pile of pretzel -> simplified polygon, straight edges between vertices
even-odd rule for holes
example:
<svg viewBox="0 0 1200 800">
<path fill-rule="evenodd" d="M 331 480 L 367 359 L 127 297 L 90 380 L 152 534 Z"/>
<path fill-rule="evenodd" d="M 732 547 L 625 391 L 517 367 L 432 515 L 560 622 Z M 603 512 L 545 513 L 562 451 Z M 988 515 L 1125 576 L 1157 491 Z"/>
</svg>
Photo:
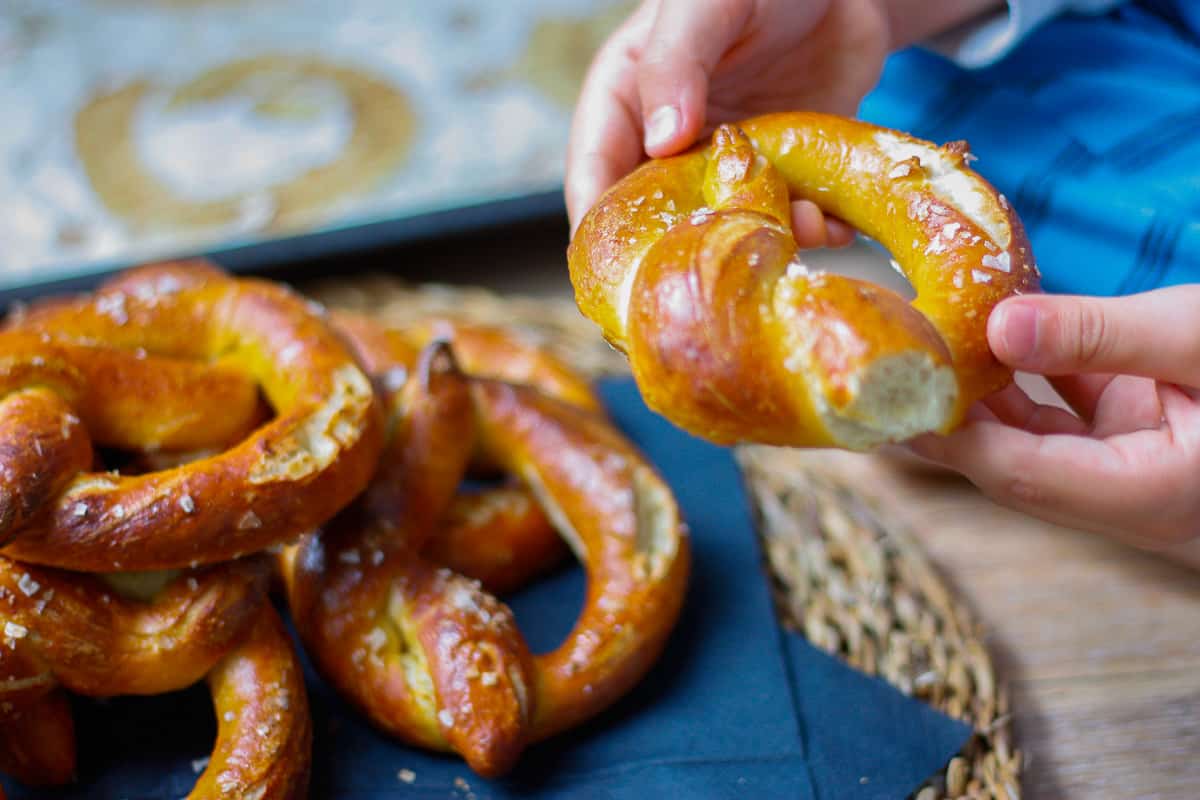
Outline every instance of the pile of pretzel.
<svg viewBox="0 0 1200 800">
<path fill-rule="evenodd" d="M 272 586 L 280 587 L 300 639 L 321 674 L 380 729 L 416 746 L 458 752 L 476 772 L 493 777 L 511 768 L 525 746 L 591 718 L 630 689 L 656 660 L 680 612 L 689 568 L 688 540 L 671 492 L 638 452 L 606 420 L 587 382 L 544 352 L 510 333 L 438 321 L 391 330 L 364 318 L 330 313 L 279 285 L 233 278 L 202 262 L 182 262 L 134 269 L 86 296 L 44 301 L 9 316 L 0 334 L 0 770 L 28 785 L 62 785 L 75 777 L 75 741 L 68 693 L 96 698 L 166 693 L 206 680 L 219 727 L 214 748 L 190 798 L 293 798 L 307 795 L 312 733 L 305 688 L 295 648 L 270 599 Z M 496 593 L 509 592 L 560 561 L 569 546 L 588 571 L 588 591 L 580 619 L 560 647 L 534 656 Z"/>
<path fill-rule="evenodd" d="M 604 419 L 587 384 L 550 356 L 504 333 L 435 322 L 388 331 L 365 319 L 325 313 L 279 286 L 233 279 L 202 263 L 135 269 L 88 297 L 44 302 L 6 321 L 0 344 L 0 768 L 29 783 L 60 784 L 75 770 L 72 725 L 64 691 L 96 697 L 167 692 L 206 679 L 220 724 L 215 750 L 192 797 L 300 797 L 307 784 L 310 726 L 296 657 L 266 594 L 276 573 L 300 637 L 323 676 L 382 730 L 422 747 L 457 751 L 483 776 L 504 773 L 526 745 L 586 720 L 624 694 L 653 664 L 680 611 L 689 563 L 688 543 L 672 494 L 648 464 Z M 641 166 L 607 192 L 582 221 L 567 254 L 578 303 L 629 360 L 647 403 L 686 430 L 715 441 L 862 449 L 960 425 L 973 404 L 1013 379 L 987 348 L 986 319 L 1003 298 L 1038 289 L 1038 274 L 1021 223 L 1002 195 L 970 168 L 966 143 L 938 146 L 857 121 L 811 113 L 788 113 L 717 127 L 710 145 Z M 887 246 L 918 292 L 914 303 L 871 283 L 809 270 L 797 259 L 790 203 L 803 197 Z M 561 557 L 560 536 L 588 570 L 588 592 L 578 624 L 556 650 L 534 656 L 495 594 L 519 586 Z M 467 493 L 464 475 L 512 475 L 510 484 Z"/>
</svg>

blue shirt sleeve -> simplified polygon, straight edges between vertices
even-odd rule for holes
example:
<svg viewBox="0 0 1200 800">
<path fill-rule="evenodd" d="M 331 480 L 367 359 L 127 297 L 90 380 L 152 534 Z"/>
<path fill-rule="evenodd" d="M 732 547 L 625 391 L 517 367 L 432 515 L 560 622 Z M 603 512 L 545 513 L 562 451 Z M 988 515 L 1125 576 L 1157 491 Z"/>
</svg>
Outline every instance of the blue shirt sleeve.
<svg viewBox="0 0 1200 800">
<path fill-rule="evenodd" d="M 1089 14 L 1103 13 L 1120 4 L 1124 0 L 1008 0 L 1007 7 L 969 22 L 930 40 L 925 46 L 966 68 L 977 68 L 993 64 L 1007 54 L 1030 33 L 1046 21 L 1060 14 L 1070 12 Z"/>
</svg>

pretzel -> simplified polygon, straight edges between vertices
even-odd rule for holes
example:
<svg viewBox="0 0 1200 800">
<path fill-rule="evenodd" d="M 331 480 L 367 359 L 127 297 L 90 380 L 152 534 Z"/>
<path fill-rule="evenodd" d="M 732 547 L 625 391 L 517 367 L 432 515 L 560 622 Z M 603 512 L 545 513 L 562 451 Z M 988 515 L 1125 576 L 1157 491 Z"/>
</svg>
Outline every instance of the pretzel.
<svg viewBox="0 0 1200 800">
<path fill-rule="evenodd" d="M 367 377 L 317 311 L 282 286 L 231 278 L 200 261 L 136 269 L 101 288 L 95 295 L 47 301 L 15 317 L 0 335 L 0 453 L 12 467 L 0 482 L 0 536 L 10 539 L 2 553 L 23 561 L 83 571 L 155 570 L 222 561 L 291 539 L 327 520 L 365 487 L 382 447 L 382 410 Z M 226 447 L 262 417 L 256 394 L 260 386 L 277 416 L 228 449 L 195 463 L 135 476 L 91 472 L 91 444 L 141 451 Z"/>
<path fill-rule="evenodd" d="M 332 311 L 329 317 L 371 375 L 378 376 L 391 391 L 402 387 L 410 370 L 416 366 L 421 350 L 435 340 L 451 342 L 458 363 L 466 374 L 536 387 L 541 392 L 597 413 L 603 410 L 600 402 L 585 378 L 532 341 L 523 338 L 515 330 L 466 323 L 442 317 L 434 317 L 415 321 L 402 326 L 387 326 L 368 316 L 345 311 Z"/>
<path fill-rule="evenodd" d="M 459 752 L 476 772 L 493 777 L 509 769 L 525 746 L 593 716 L 630 689 L 654 663 L 681 609 L 689 565 L 689 543 L 670 490 L 633 448 L 599 416 L 524 387 L 460 374 L 445 343 L 431 344 L 395 404 L 395 429 L 380 469 L 364 496 L 316 534 L 287 549 L 281 559 L 293 619 L 320 672 L 381 729 L 418 746 Z M 489 458 L 521 477 L 589 572 L 588 595 L 579 621 L 559 649 L 533 657 L 507 608 L 468 579 L 423 556 L 478 445 Z"/>
<path fill-rule="evenodd" d="M 711 144 L 676 157 L 647 162 L 610 189 L 582 220 L 567 253 L 578 306 L 628 358 L 647 405 L 690 432 L 719 443 L 740 442 L 861 449 L 956 427 L 974 402 L 1006 385 L 1013 375 L 991 355 L 986 338 L 987 315 L 1001 299 L 1038 288 L 1038 275 L 1021 222 L 1003 197 L 969 167 L 966 143 L 936 146 L 901 133 L 830 115 L 797 112 L 764 116 L 717 128 Z M 918 293 L 911 306 L 898 295 L 872 283 L 806 269 L 796 256 L 788 201 L 808 198 L 827 213 L 843 219 L 888 248 Z"/>
<path fill-rule="evenodd" d="M 301 670 L 279 619 L 266 599 L 267 563 L 257 558 L 189 571 L 172 578 L 148 600 L 129 599 L 98 578 L 21 564 L 0 557 L 0 619 L 5 640 L 0 650 L 0 685 L 0 768 L 26 783 L 44 786 L 68 782 L 74 775 L 74 733 L 63 689 L 90 697 L 166 693 L 207 678 L 218 718 L 218 736 L 212 757 L 190 798 L 228 797 L 303 797 L 307 785 L 310 724 Z"/>
<path fill-rule="evenodd" d="M 421 349 L 436 339 L 452 343 L 457 362 L 469 374 L 532 386 L 544 393 L 598 414 L 603 408 L 587 380 L 532 341 L 522 339 L 515 331 L 439 318 L 426 319 L 391 328 L 365 315 L 336 311 L 330 314 L 333 324 L 386 393 L 401 388 L 416 365 Z M 488 590 L 504 595 L 562 560 L 567 549 L 527 489 L 521 486 L 508 486 L 455 495 L 438 534 L 427 545 L 426 555 L 437 563 L 482 582 Z M 477 451 L 474 455 L 476 470 L 490 471 Z"/>
</svg>

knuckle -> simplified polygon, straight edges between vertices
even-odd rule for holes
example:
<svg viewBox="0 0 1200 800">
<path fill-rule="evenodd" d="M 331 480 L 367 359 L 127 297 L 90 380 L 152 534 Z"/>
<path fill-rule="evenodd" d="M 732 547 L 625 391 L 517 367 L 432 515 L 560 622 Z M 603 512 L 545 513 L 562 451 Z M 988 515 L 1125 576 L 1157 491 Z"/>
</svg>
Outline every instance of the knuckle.
<svg viewBox="0 0 1200 800">
<path fill-rule="evenodd" d="M 1099 307 L 1091 303 L 1079 303 L 1071 315 L 1066 333 L 1071 339 L 1073 351 L 1070 355 L 1080 364 L 1094 363 L 1105 355 L 1109 345 L 1110 332 L 1105 316 Z"/>
</svg>

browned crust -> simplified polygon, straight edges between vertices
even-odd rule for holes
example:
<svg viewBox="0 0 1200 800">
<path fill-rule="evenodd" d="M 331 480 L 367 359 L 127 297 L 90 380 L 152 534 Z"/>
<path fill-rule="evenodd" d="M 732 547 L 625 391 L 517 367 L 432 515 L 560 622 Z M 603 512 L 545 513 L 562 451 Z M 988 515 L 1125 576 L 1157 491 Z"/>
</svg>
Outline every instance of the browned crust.
<svg viewBox="0 0 1200 800">
<path fill-rule="evenodd" d="M 898 353 L 924 353 L 934 364 L 951 362 L 958 379 L 956 402 L 941 429 L 957 426 L 968 406 L 1010 382 L 1012 373 L 997 362 L 986 344 L 986 322 L 992 308 L 1003 298 L 1038 289 L 1038 275 L 1024 230 L 1008 202 L 967 166 L 965 142 L 941 147 L 858 121 L 818 113 L 798 112 L 760 117 L 717 129 L 712 144 L 673 158 L 649 161 L 610 189 L 585 216 L 569 248 L 568 259 L 578 305 L 614 345 L 629 354 L 634 375 L 652 407 L 692 433 L 720 442 L 752 441 L 795 446 L 843 445 L 815 413 L 818 403 L 836 408 L 844 403 L 845 376 L 874 361 Z M 779 194 L 806 198 L 887 246 L 917 290 L 919 299 L 910 307 L 876 286 L 864 306 L 859 283 L 835 275 L 823 276 L 824 297 L 802 292 L 787 309 L 770 302 L 780 286 L 794 280 L 781 253 L 795 250 Z M 786 362 L 799 346 L 806 354 L 831 328 L 831 318 L 858 343 L 833 359 L 815 358 L 804 370 L 812 380 L 802 382 Z M 968 213 L 935 192 L 942 161 L 951 172 L 977 179 L 980 208 Z M 875 137 L 894 136 L 905 147 L 926 148 L 929 158 L 896 159 Z M 996 244 L 970 213 L 980 213 L 1009 232 L 1009 241 Z M 625 279 L 636 269 L 626 319 L 622 319 Z"/>
<path fill-rule="evenodd" d="M 45 355 L 33 349 L 5 351 L 23 367 L 10 369 L 7 390 L 20 389 L 49 369 L 73 378 L 67 402 L 79 404 L 79 417 L 97 423 L 101 437 L 150 450 L 161 445 L 163 416 L 181 420 L 177 427 L 193 434 L 174 439 L 179 446 L 222 446 L 257 415 L 257 392 L 246 392 L 246 386 L 261 386 L 277 415 L 229 450 L 184 466 L 131 477 L 80 473 L 16 529 L 4 553 L 24 561 L 86 571 L 174 568 L 229 559 L 292 539 L 331 517 L 366 486 L 382 445 L 382 409 L 360 368 L 317 311 L 290 290 L 260 282 L 229 279 L 208 266 L 171 265 L 137 270 L 90 296 L 38 305 L 13 321 L 4 335 L 28 344 L 50 336 Z M 228 425 L 205 429 L 205 420 L 222 414 L 229 398 L 237 398 Z M 185 398 L 207 402 L 209 414 L 200 419 Z M 155 379 L 135 380 L 149 369 L 137 363 L 154 358 Z M 170 360 L 196 360 L 200 365 L 159 369 Z M 154 410 L 131 418 L 137 403 L 157 404 Z M 25 425 L 4 428 L 5 436 L 24 436 Z M 48 403 L 40 414 L 44 418 L 61 411 Z"/>
<path fill-rule="evenodd" d="M 682 605 L 689 561 L 686 533 L 668 489 L 639 454 L 602 416 L 529 388 L 460 374 L 442 344 L 426 349 L 394 406 L 399 417 L 380 471 L 361 501 L 282 558 L 296 624 L 321 672 L 380 728 L 413 744 L 456 751 L 480 774 L 494 776 L 509 770 L 528 743 L 556 733 L 601 711 L 632 687 L 656 659 Z M 590 578 L 586 609 L 563 648 L 534 659 L 514 623 L 510 611 L 477 583 L 429 561 L 426 546 L 444 525 L 456 490 L 477 445 L 490 461 L 546 492 L 547 513 L 569 527 Z M 644 541 L 646 498 L 653 498 L 657 540 Z"/>
</svg>

